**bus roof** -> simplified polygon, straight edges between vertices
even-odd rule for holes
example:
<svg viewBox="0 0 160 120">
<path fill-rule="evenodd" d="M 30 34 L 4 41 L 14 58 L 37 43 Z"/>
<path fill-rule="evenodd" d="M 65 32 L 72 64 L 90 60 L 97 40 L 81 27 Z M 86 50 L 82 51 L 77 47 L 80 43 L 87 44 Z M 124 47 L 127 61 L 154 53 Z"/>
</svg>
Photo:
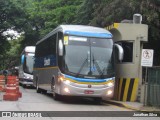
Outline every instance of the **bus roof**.
<svg viewBox="0 0 160 120">
<path fill-rule="evenodd" d="M 81 25 L 61 25 L 59 26 L 44 37 L 38 42 L 37 43 L 37 44 L 42 41 L 51 36 L 56 32 L 59 31 L 63 32 L 66 35 L 73 35 L 77 36 L 90 37 L 106 38 L 112 38 L 112 35 L 108 30 L 101 28 L 91 26 Z"/>
<path fill-rule="evenodd" d="M 69 35 L 76 35 L 81 36 L 92 37 L 107 38 L 112 38 L 112 34 L 108 31 L 102 28 L 95 27 L 91 26 L 79 25 L 61 25 L 60 27 L 64 28 L 63 29 L 63 33 Z"/>
<path fill-rule="evenodd" d="M 26 46 L 24 50 L 24 52 L 28 52 L 33 53 L 35 52 L 35 46 Z"/>
</svg>

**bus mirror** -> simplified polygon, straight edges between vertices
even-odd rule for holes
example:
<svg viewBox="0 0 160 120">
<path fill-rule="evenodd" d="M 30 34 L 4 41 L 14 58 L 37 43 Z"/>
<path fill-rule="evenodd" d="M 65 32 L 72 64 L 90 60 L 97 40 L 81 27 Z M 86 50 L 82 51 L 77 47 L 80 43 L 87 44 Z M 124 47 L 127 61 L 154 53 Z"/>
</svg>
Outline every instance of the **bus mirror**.
<svg viewBox="0 0 160 120">
<path fill-rule="evenodd" d="M 59 40 L 59 56 L 63 56 L 63 44 L 62 40 Z"/>
<path fill-rule="evenodd" d="M 124 51 L 122 47 L 123 46 L 117 45 L 119 44 L 115 44 L 115 46 L 118 50 L 118 60 L 121 61 L 123 60 Z"/>
<path fill-rule="evenodd" d="M 21 64 L 24 64 L 25 57 L 24 53 L 21 57 Z"/>
</svg>

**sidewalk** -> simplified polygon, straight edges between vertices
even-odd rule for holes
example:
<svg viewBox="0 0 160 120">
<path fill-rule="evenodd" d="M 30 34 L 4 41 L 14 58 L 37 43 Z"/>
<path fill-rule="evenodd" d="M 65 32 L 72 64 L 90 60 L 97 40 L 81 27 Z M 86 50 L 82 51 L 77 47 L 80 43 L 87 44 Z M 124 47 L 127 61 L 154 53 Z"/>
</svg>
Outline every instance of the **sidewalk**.
<svg viewBox="0 0 160 120">
<path fill-rule="evenodd" d="M 133 110 L 137 111 L 150 112 L 156 113 L 160 114 L 160 108 L 153 107 L 149 106 L 144 106 L 143 103 L 135 102 L 125 102 L 121 101 L 109 100 L 104 100 L 104 102 L 111 104 L 117 105 L 118 106 L 127 108 Z"/>
</svg>

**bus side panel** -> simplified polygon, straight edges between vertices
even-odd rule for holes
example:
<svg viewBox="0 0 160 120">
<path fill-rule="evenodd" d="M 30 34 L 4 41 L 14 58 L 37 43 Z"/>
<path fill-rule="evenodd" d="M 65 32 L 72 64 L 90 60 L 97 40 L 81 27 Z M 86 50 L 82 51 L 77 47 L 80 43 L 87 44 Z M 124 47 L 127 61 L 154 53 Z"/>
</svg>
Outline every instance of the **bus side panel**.
<svg viewBox="0 0 160 120">
<path fill-rule="evenodd" d="M 48 56 L 37 58 L 35 59 L 34 72 L 34 83 L 36 87 L 36 81 L 38 82 L 38 86 L 41 90 L 42 89 L 46 90 L 51 91 L 51 85 L 53 82 L 53 77 L 57 76 L 58 72 L 57 66 L 56 63 L 56 58 L 54 55 L 50 55 Z"/>
<path fill-rule="evenodd" d="M 52 87 L 53 79 L 56 78 L 57 78 L 58 73 L 58 69 L 55 67 L 51 68 L 50 68 L 43 70 L 38 70 L 37 72 L 38 80 L 39 88 L 50 91 L 52 91 Z"/>
</svg>

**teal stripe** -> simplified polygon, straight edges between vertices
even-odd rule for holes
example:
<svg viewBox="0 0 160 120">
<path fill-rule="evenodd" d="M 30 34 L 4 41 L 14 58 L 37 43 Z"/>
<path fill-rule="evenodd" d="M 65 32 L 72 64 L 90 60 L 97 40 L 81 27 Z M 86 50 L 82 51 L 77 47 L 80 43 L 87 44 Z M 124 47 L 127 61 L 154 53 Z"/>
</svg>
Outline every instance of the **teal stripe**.
<svg viewBox="0 0 160 120">
<path fill-rule="evenodd" d="M 113 80 L 115 78 L 113 77 L 114 78 L 101 79 L 93 79 L 81 78 L 77 78 L 72 76 L 66 75 L 65 76 L 65 77 L 71 79 L 75 80 L 79 82 L 95 82 L 99 83 L 106 82 L 110 80 Z"/>
</svg>

